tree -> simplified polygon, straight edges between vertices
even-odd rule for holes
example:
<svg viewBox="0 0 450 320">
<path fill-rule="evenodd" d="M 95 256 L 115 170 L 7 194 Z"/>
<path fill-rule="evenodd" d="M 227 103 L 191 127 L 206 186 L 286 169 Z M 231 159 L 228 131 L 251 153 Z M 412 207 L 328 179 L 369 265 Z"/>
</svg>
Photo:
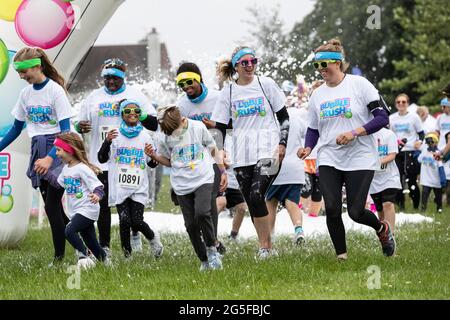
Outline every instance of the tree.
<svg viewBox="0 0 450 320">
<path fill-rule="evenodd" d="M 393 62 L 398 75 L 387 79 L 381 83 L 383 88 L 389 88 L 392 90 L 405 91 L 405 88 L 410 88 L 409 94 L 415 97 L 419 97 L 418 103 L 428 105 L 436 105 L 442 97 L 441 92 L 443 87 L 450 83 L 450 34 L 449 30 L 450 22 L 450 8 L 446 0 L 416 0 L 416 5 L 412 15 L 407 15 L 402 7 L 395 9 L 395 19 L 402 27 L 404 31 L 400 40 L 401 44 L 408 52 L 408 56 L 398 56 Z"/>
</svg>

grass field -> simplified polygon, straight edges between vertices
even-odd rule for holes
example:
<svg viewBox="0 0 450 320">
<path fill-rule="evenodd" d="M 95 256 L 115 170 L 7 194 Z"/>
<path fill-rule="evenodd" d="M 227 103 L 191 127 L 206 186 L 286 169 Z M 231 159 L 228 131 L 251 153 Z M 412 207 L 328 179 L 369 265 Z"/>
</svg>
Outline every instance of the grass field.
<svg viewBox="0 0 450 320">
<path fill-rule="evenodd" d="M 346 263 L 337 263 L 329 238 L 310 239 L 300 248 L 293 245 L 290 238 L 278 238 L 276 244 L 280 256 L 267 261 L 256 262 L 254 258 L 257 248 L 256 240 L 250 240 L 237 244 L 227 243 L 228 251 L 224 258 L 224 270 L 204 273 L 198 272 L 199 262 L 195 256 L 186 234 L 162 234 L 162 241 L 165 246 L 165 254 L 157 261 L 148 253 L 149 247 L 145 242 L 144 253 L 135 254 L 131 261 L 126 261 L 120 253 L 118 228 L 113 228 L 112 240 L 113 246 L 113 267 L 109 268 L 100 264 L 94 269 L 77 273 L 71 264 L 75 265 L 76 261 L 73 249 L 67 245 L 65 262 L 57 267 L 48 268 L 53 252 L 49 227 L 39 230 L 32 228 L 18 250 L 0 250 L 0 300 L 15 299 L 196 299 L 202 300 L 215 299 L 297 300 L 304 299 L 450 299 L 450 264 L 449 243 L 450 209 L 446 208 L 443 214 L 435 215 L 430 212 L 425 215 L 435 218 L 435 222 L 416 225 L 405 225 L 396 231 L 398 254 L 395 258 L 385 258 L 375 235 L 366 236 L 356 233 L 349 233 L 347 238 L 349 259 Z M 374 281 L 376 276 L 371 270 L 380 270 L 379 289 Z M 31 226 L 35 225 L 36 221 L 31 221 Z"/>
</svg>

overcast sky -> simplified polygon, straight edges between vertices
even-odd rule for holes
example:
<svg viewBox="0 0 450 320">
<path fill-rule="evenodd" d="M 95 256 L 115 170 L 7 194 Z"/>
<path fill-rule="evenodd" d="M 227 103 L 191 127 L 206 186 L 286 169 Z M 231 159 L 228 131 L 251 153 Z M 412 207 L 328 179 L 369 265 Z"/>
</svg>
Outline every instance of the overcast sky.
<svg viewBox="0 0 450 320">
<path fill-rule="evenodd" d="M 161 40 L 166 43 L 172 65 L 176 66 L 181 60 L 191 60 L 206 68 L 213 64 L 217 57 L 231 54 L 237 43 L 247 38 L 250 26 L 243 21 L 251 20 L 247 7 L 252 6 L 273 8 L 276 4 L 280 4 L 280 17 L 287 31 L 291 30 L 295 23 L 301 21 L 313 8 L 315 0 L 171 0 L 126 0 L 119 8 L 101 33 L 97 41 L 96 45 L 115 44 L 131 44 L 136 43 L 146 35 L 154 26 L 157 30 Z"/>
</svg>

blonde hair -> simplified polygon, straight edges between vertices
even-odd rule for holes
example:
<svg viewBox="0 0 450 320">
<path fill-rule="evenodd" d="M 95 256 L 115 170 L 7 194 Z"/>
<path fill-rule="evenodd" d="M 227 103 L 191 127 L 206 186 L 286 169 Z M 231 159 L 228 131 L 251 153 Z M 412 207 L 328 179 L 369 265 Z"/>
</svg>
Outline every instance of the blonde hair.
<svg viewBox="0 0 450 320">
<path fill-rule="evenodd" d="M 343 60 L 341 61 L 340 68 L 341 71 L 344 72 L 348 69 L 349 65 L 349 63 L 348 62 L 344 62 L 345 58 L 345 52 L 341 43 L 339 39 L 335 38 L 328 40 L 325 44 L 324 44 L 318 47 L 314 50 L 315 53 L 320 52 L 326 51 L 333 52 L 338 52 L 342 54 Z"/>
<path fill-rule="evenodd" d="M 400 93 L 400 94 L 396 96 L 395 100 L 396 100 L 400 97 L 405 97 L 407 101 L 407 105 L 408 104 L 410 103 L 410 99 L 408 95 L 405 93 Z"/>
<path fill-rule="evenodd" d="M 232 64 L 232 59 L 237 52 L 245 48 L 250 48 L 247 46 L 239 46 L 234 49 L 234 50 L 231 56 L 231 58 L 225 58 L 218 61 L 217 66 L 217 75 L 220 82 L 223 82 L 228 80 L 232 80 L 232 77 L 236 74 L 236 70 Z"/>
<path fill-rule="evenodd" d="M 25 47 L 17 52 L 14 58 L 14 62 L 28 60 L 36 58 L 41 58 L 41 69 L 45 76 L 51 79 L 57 83 L 61 86 L 66 90 L 66 85 L 64 77 L 60 74 L 52 64 L 49 58 L 46 54 L 41 48 L 37 48 Z"/>
<path fill-rule="evenodd" d="M 86 165 L 97 175 L 102 173 L 102 170 L 88 161 L 87 154 L 84 143 L 83 142 L 77 133 L 71 132 L 61 134 L 57 135 L 57 138 L 65 142 L 71 146 L 75 151 L 74 157 L 79 161 L 85 164 Z"/>
<path fill-rule="evenodd" d="M 174 131 L 180 127 L 182 121 L 182 117 L 179 108 L 175 106 L 166 106 L 168 107 L 163 107 L 158 109 L 158 121 L 160 125 L 161 129 L 166 135 L 171 136 Z"/>
<path fill-rule="evenodd" d="M 428 107 L 424 106 L 419 106 L 416 111 L 420 118 L 422 119 L 424 117 L 426 118 L 429 114 L 429 112 Z"/>
</svg>

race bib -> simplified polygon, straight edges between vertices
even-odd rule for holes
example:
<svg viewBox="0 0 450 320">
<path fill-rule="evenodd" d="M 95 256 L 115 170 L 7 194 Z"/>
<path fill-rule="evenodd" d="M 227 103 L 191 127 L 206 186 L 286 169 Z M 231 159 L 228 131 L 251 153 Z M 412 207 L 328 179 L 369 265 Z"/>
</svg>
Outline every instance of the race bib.
<svg viewBox="0 0 450 320">
<path fill-rule="evenodd" d="M 384 171 L 382 172 L 386 171 L 388 164 L 386 163 L 387 164 L 383 164 L 380 166 L 380 170 L 378 171 Z"/>
<path fill-rule="evenodd" d="M 127 188 L 138 188 L 142 182 L 142 171 L 140 168 L 120 167 L 119 166 L 118 173 L 118 182 L 120 186 L 120 187 Z"/>
<path fill-rule="evenodd" d="M 102 142 L 106 139 L 108 132 L 114 129 L 118 129 L 120 127 L 112 125 L 108 126 L 102 125 L 99 128 L 99 136 L 100 142 Z"/>
</svg>

